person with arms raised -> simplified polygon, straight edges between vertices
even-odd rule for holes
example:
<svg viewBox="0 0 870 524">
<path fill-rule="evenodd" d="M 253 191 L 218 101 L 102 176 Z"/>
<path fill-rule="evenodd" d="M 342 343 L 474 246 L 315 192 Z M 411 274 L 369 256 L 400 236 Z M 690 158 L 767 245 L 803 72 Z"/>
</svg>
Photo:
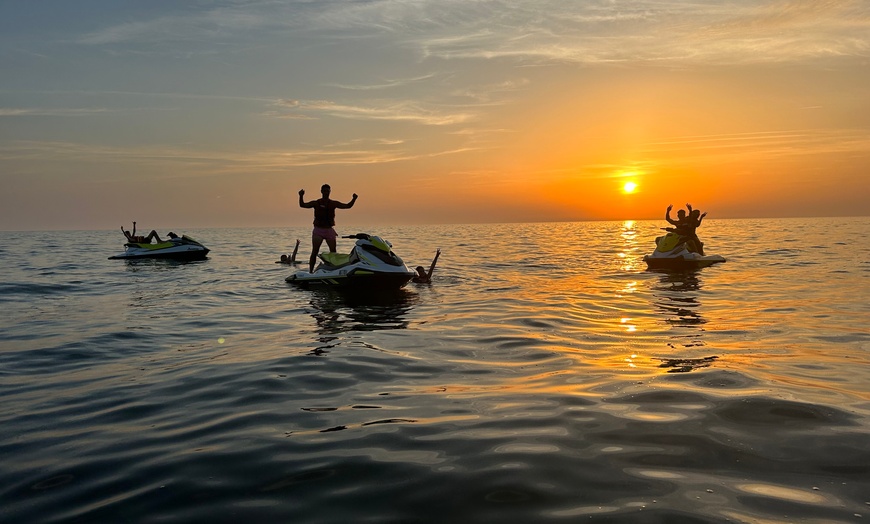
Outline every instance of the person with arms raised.
<svg viewBox="0 0 870 524">
<path fill-rule="evenodd" d="M 321 188 L 321 199 L 304 202 L 304 189 L 299 190 L 299 206 L 303 208 L 314 208 L 314 217 L 312 237 L 312 251 L 309 261 L 309 272 L 313 273 L 317 255 L 324 240 L 327 242 L 330 252 L 336 252 L 336 242 L 337 234 L 334 229 L 336 209 L 347 209 L 352 208 L 358 196 L 355 192 L 348 203 L 344 203 L 330 199 L 331 187 L 325 183 Z"/>
</svg>

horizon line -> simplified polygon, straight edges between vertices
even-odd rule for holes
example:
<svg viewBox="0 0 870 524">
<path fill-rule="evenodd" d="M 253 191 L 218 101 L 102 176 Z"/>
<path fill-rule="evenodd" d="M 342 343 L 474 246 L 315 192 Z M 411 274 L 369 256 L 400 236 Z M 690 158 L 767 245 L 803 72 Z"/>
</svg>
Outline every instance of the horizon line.
<svg viewBox="0 0 870 524">
<path fill-rule="evenodd" d="M 517 224 L 557 224 L 591 222 L 625 222 L 629 221 L 640 222 L 665 221 L 661 218 L 593 219 L 595 218 L 576 220 L 560 220 L 516 221 L 445 222 L 418 223 L 408 224 L 367 224 L 364 228 L 448 226 L 490 225 L 497 224 L 506 225 Z M 851 219 L 870 218 L 870 214 L 866 215 L 816 215 L 782 216 L 728 217 L 708 218 L 704 221 L 735 220 L 785 220 L 808 219 Z M 265 229 L 269 228 L 280 229 L 311 227 L 310 223 L 302 225 L 259 225 L 237 226 L 197 226 L 190 228 L 197 230 L 222 229 Z M 27 233 L 42 232 L 46 233 L 59 232 L 89 232 L 116 231 L 116 228 L 98 229 L 6 229 L 0 228 L 0 233 Z M 349 224 L 347 228 L 356 226 Z"/>
</svg>

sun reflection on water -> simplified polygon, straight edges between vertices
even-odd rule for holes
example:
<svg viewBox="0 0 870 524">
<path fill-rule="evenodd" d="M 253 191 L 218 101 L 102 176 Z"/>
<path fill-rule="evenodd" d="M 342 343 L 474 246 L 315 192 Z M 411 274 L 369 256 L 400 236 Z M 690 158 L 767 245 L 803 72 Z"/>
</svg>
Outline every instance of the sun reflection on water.
<svg viewBox="0 0 870 524">
<path fill-rule="evenodd" d="M 626 272 L 634 272 L 642 269 L 638 252 L 639 248 L 638 235 L 635 221 L 631 220 L 627 220 L 623 222 L 620 236 L 622 240 L 622 249 L 617 255 L 621 262 L 619 269 Z"/>
</svg>

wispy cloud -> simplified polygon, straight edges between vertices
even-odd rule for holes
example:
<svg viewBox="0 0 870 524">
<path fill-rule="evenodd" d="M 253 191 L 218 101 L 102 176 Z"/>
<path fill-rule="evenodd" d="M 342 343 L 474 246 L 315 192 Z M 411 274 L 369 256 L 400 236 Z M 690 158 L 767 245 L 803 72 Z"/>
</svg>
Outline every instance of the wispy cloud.
<svg viewBox="0 0 870 524">
<path fill-rule="evenodd" d="M 453 147 L 430 149 L 410 149 L 402 139 L 377 138 L 322 145 L 308 148 L 211 150 L 187 148 L 180 146 L 131 146 L 123 147 L 70 142 L 46 141 L 20 141 L 0 145 L 0 163 L 41 162 L 76 162 L 92 164 L 117 164 L 127 166 L 148 166 L 159 167 L 154 173 L 178 170 L 193 176 L 205 176 L 232 173 L 252 173 L 284 172 L 289 168 L 332 165 L 353 165 L 382 164 L 437 157 L 472 151 L 473 147 Z"/>
<path fill-rule="evenodd" d="M 649 144 L 646 152 L 657 156 L 664 155 L 669 158 L 685 158 L 732 156 L 739 155 L 744 157 L 751 156 L 768 159 L 786 156 L 798 156 L 843 153 L 858 153 L 870 156 L 870 131 L 862 129 L 846 130 L 831 130 L 809 129 L 805 130 L 765 132 L 678 137 Z"/>
<path fill-rule="evenodd" d="M 193 43 L 205 41 L 218 42 L 235 40 L 246 34 L 264 29 L 281 27 L 293 20 L 292 15 L 293 4 L 283 6 L 270 2 L 239 2 L 235 5 L 191 11 L 179 4 L 179 13 L 172 15 L 163 15 L 148 19 L 111 25 L 80 36 L 75 42 L 84 45 L 151 44 L 173 42 L 189 42 Z M 281 22 L 286 17 L 287 22 Z"/>
<path fill-rule="evenodd" d="M 365 106 L 359 105 L 344 104 L 325 100 L 279 100 L 273 104 L 273 108 L 268 115 L 283 118 L 313 117 L 319 115 L 350 119 L 373 120 L 403 121 L 436 126 L 456 124 L 467 122 L 476 117 L 470 112 L 454 112 L 422 107 L 420 103 L 409 101 L 385 101 Z"/>
<path fill-rule="evenodd" d="M 211 9 L 110 26 L 79 37 L 78 43 L 89 45 L 163 45 L 187 42 L 191 52 L 211 52 L 226 45 L 244 45 L 254 34 L 261 38 L 290 38 L 294 34 L 318 35 L 329 39 L 379 36 L 395 45 L 418 49 L 422 55 L 450 59 L 467 58 L 489 59 L 502 57 L 596 63 L 636 61 L 677 62 L 725 61 L 730 62 L 788 61 L 823 56 L 864 56 L 870 48 L 870 8 L 865 0 L 738 0 L 724 4 L 703 2 L 642 0 L 618 2 L 599 1 L 567 2 L 560 0 L 376 0 L 368 2 L 240 2 Z M 344 88 L 365 90 L 390 88 L 408 80 L 401 80 L 369 85 L 337 84 Z"/>
<path fill-rule="evenodd" d="M 567 2 L 553 1 L 450 3 L 446 9 L 454 15 L 453 23 L 433 24 L 426 22 L 420 24 L 417 42 L 428 56 L 447 58 L 509 58 L 596 63 L 646 62 L 656 63 L 727 63 L 780 61 L 785 62 L 821 56 L 865 56 L 870 46 L 870 8 L 864 0 L 772 1 L 743 0 L 726 4 L 647 0 L 620 2 Z"/>
<path fill-rule="evenodd" d="M 66 117 L 89 116 L 114 112 L 113 110 L 104 108 L 0 108 L 0 117 L 42 116 L 55 117 Z"/>
<path fill-rule="evenodd" d="M 355 91 L 369 91 L 391 89 L 410 85 L 429 80 L 436 76 L 435 74 L 428 74 L 414 77 L 395 79 L 388 79 L 381 83 L 375 84 L 361 84 L 357 85 L 329 83 L 325 85 L 332 87 Z"/>
</svg>

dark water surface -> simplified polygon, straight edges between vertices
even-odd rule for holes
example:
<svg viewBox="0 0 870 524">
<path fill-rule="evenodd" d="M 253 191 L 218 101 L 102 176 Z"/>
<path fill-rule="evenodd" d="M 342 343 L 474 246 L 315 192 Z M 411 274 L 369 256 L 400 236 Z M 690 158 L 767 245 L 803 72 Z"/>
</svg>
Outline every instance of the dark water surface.
<svg viewBox="0 0 870 524">
<path fill-rule="evenodd" d="M 122 247 L 118 232 L 56 233 L 0 233 L 0 522 L 47 522 L 296 522 L 861 522 L 870 519 L 870 218 L 809 220 L 708 220 L 702 229 L 708 252 L 725 255 L 729 262 L 693 273 L 667 274 L 646 271 L 641 258 L 652 246 L 660 221 L 376 228 L 411 265 L 427 265 L 437 247 L 444 249 L 431 285 L 411 285 L 395 296 L 360 299 L 290 287 L 283 281 L 292 268 L 273 263 L 299 237 L 307 249 L 308 229 L 185 231 L 214 250 L 207 261 L 192 263 L 108 261 Z"/>
</svg>

